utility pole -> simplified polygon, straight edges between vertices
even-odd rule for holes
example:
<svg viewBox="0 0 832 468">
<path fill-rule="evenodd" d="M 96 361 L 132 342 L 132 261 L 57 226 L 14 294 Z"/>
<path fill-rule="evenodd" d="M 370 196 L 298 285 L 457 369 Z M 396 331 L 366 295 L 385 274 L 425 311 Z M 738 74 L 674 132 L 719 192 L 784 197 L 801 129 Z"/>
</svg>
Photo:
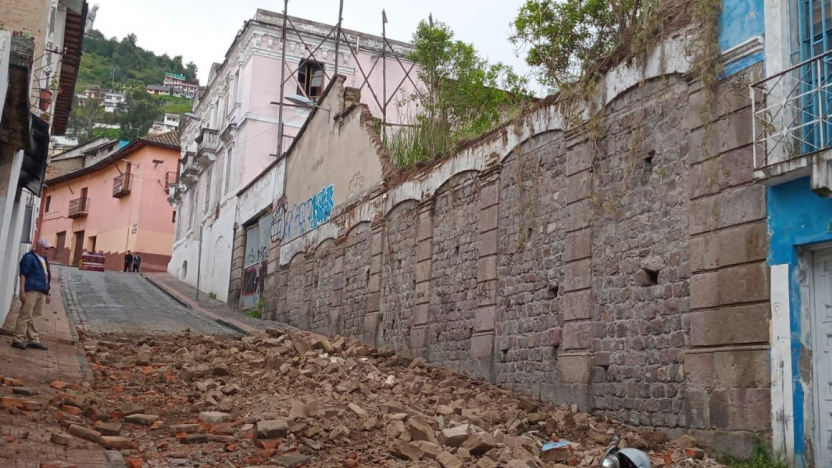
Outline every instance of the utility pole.
<svg viewBox="0 0 832 468">
<path fill-rule="evenodd" d="M 335 56 L 334 75 L 338 75 L 339 68 L 338 59 L 340 38 L 341 34 L 342 15 L 343 9 L 343 0 L 340 0 L 337 27 L 336 25 L 337 31 L 335 37 Z"/>
<path fill-rule="evenodd" d="M 387 102 L 386 71 L 386 50 L 387 46 L 386 33 L 386 29 L 387 19 L 385 10 L 383 8 L 382 13 L 382 32 L 383 40 L 382 59 L 383 81 L 383 91 L 382 110 L 383 118 L 382 133 L 383 141 L 386 141 L 386 126 L 387 122 L 386 117 Z"/>
<path fill-rule="evenodd" d="M 281 69 L 280 78 L 280 88 L 278 118 L 278 133 L 277 158 L 281 158 L 283 151 L 283 109 L 285 82 L 285 77 L 286 41 L 286 30 L 288 3 L 288 0 L 284 0 L 283 17 L 281 32 L 281 54 L 280 65 Z"/>
</svg>

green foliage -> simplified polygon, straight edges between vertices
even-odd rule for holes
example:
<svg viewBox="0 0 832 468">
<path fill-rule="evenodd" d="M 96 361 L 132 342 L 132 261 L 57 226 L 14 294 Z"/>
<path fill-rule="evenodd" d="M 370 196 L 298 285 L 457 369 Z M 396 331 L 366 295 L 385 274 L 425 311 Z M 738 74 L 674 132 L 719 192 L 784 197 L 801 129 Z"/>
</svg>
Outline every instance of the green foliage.
<svg viewBox="0 0 832 468">
<path fill-rule="evenodd" d="M 652 20 L 658 11 L 659 0 L 528 0 L 521 7 L 513 23 L 514 32 L 510 39 L 517 47 L 526 48 L 526 62 L 538 70 L 541 82 L 560 90 L 572 83 L 578 82 L 617 48 L 635 37 L 641 50 L 649 40 L 643 32 L 657 33 L 657 24 Z"/>
<path fill-rule="evenodd" d="M 529 94 L 526 80 L 518 75 L 509 67 L 501 63 L 492 64 L 480 56 L 472 45 L 454 39 L 454 32 L 445 23 L 420 21 L 413 38 L 414 51 L 409 54 L 408 58 L 419 65 L 419 77 L 428 89 L 413 94 L 410 99 L 416 102 L 423 111 L 415 117 L 415 124 L 411 127 L 402 127 L 391 134 L 387 144 L 394 157 L 394 162 L 401 167 L 409 167 L 418 162 L 451 152 L 459 141 L 476 137 L 493 128 L 511 112 L 528 101 Z"/>
<path fill-rule="evenodd" d="M 216 299 L 217 297 L 216 293 L 212 292 L 209 292 L 208 296 L 212 299 Z"/>
<path fill-rule="evenodd" d="M 70 115 L 68 125 L 74 135 L 78 140 L 78 144 L 83 144 L 95 139 L 102 135 L 104 129 L 96 128 L 96 124 L 103 122 L 107 116 L 101 100 L 93 98 L 79 99 L 74 97 L 73 111 Z"/>
<path fill-rule="evenodd" d="M 138 46 L 138 37 L 134 34 L 129 34 L 120 41 L 116 38 L 106 39 L 98 30 L 93 30 L 84 40 L 78 83 L 78 88 L 83 89 L 92 86 L 98 86 L 114 88 L 129 87 L 139 87 L 163 82 L 165 72 L 182 74 L 190 81 L 196 81 L 197 66 L 192 62 L 184 65 L 182 56 L 170 57 L 166 54 L 159 56 Z"/>
<path fill-rule="evenodd" d="M 251 308 L 245 311 L 245 315 L 249 317 L 258 319 L 261 318 L 259 310 L 255 308 Z"/>
<path fill-rule="evenodd" d="M 155 120 L 161 117 L 162 113 L 161 108 L 155 100 L 142 89 L 133 89 L 128 92 L 126 98 L 126 102 L 119 110 L 118 121 L 121 128 L 120 135 L 121 140 L 132 141 L 145 136 Z"/>
<path fill-rule="evenodd" d="M 755 442 L 754 450 L 751 458 L 744 460 L 740 460 L 732 456 L 727 456 L 722 459 L 722 463 L 731 468 L 787 468 L 788 465 L 784 459 L 775 460 L 769 452 L 762 440 L 758 439 Z"/>
</svg>

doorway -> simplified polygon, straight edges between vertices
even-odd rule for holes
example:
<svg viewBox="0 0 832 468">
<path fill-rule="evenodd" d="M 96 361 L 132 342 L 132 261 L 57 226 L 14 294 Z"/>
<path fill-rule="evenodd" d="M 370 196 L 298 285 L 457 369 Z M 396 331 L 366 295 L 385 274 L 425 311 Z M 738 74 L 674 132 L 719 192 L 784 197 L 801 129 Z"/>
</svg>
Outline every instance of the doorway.
<svg viewBox="0 0 832 468">
<path fill-rule="evenodd" d="M 89 239 L 89 248 L 88 252 L 92 253 L 96 253 L 96 248 L 97 236 L 90 236 Z"/>
<path fill-rule="evenodd" d="M 61 232 L 57 233 L 56 243 L 56 247 L 54 250 L 54 254 L 52 260 L 57 260 L 61 261 L 66 260 L 62 257 L 64 257 L 64 252 L 66 244 L 66 231 Z"/>
<path fill-rule="evenodd" d="M 817 422 L 815 429 L 817 466 L 829 466 L 832 461 L 832 248 L 812 252 L 812 279 L 810 285 L 811 296 L 809 305 L 812 309 L 813 327 L 813 343 L 817 343 L 817 348 L 814 352 L 814 374 L 815 418 Z"/>
<path fill-rule="evenodd" d="M 77 266 L 80 265 L 84 244 L 84 238 L 85 231 L 75 232 L 75 240 L 73 256 L 71 260 L 73 264 Z"/>
</svg>

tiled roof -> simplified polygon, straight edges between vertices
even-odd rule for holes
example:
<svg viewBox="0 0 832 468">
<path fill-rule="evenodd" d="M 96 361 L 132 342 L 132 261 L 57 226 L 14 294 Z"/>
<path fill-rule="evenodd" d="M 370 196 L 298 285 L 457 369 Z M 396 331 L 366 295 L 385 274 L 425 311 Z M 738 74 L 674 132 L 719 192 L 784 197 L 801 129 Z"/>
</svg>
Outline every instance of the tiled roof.
<svg viewBox="0 0 832 468">
<path fill-rule="evenodd" d="M 169 146 L 174 146 L 178 147 L 180 145 L 178 132 L 176 130 L 152 136 L 149 135 L 141 139 L 147 141 L 161 144 Z"/>
</svg>

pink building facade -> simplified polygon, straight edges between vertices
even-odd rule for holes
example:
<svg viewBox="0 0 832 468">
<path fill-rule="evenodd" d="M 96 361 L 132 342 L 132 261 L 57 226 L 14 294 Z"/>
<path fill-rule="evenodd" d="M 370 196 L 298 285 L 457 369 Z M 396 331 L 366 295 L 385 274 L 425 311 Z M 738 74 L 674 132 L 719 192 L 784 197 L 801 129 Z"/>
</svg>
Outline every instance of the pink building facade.
<svg viewBox="0 0 832 468">
<path fill-rule="evenodd" d="M 128 250 L 141 255 L 141 271 L 165 271 L 169 262 L 174 232 L 174 210 L 167 201 L 167 186 L 176 176 L 179 154 L 178 136 L 175 131 L 134 141 L 103 158 L 80 169 L 46 181 L 43 196 L 43 212 L 40 234 L 54 244 L 52 262 L 77 265 L 83 252 L 103 252 L 106 258 L 105 269 L 110 270 L 122 270 L 123 256 Z"/>
<path fill-rule="evenodd" d="M 336 48 L 334 26 L 289 16 L 286 32 L 285 58 L 282 62 L 282 14 L 259 10 L 237 35 L 226 54 L 224 62 L 213 66 L 205 89 L 195 100 L 193 117 L 180 125 L 182 155 L 180 181 L 171 187 L 169 201 L 177 210 L 176 233 L 168 272 L 207 293 L 215 293 L 220 300 L 228 299 L 234 233 L 239 191 L 259 176 L 270 165 L 284 157 L 278 154 L 279 102 L 283 102 L 283 139 L 281 152 L 285 153 L 309 116 L 312 107 L 297 104 L 318 100 L 337 73 L 345 78 L 344 87 L 361 88 L 361 102 L 369 107 L 373 118 L 394 124 L 408 121 L 416 112 L 410 97 L 416 90 L 416 69 L 404 57 L 413 48 L 409 44 L 388 39 L 388 46 L 383 50 L 381 37 L 347 30 Z M 264 210 L 281 196 L 286 182 L 281 172 L 256 195 Z M 280 95 L 281 70 L 285 81 L 284 97 Z M 337 109 L 326 109 L 332 118 Z"/>
</svg>

